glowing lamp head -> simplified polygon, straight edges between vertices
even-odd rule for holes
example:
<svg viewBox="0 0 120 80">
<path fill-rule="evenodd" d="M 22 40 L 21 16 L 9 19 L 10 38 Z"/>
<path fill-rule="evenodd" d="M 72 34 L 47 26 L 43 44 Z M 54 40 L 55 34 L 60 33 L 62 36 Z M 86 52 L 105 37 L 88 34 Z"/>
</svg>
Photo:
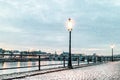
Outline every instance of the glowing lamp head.
<svg viewBox="0 0 120 80">
<path fill-rule="evenodd" d="M 69 18 L 66 23 L 66 28 L 67 26 L 68 31 L 72 31 L 72 30 L 74 23 L 72 19 L 70 18 Z"/>
<path fill-rule="evenodd" d="M 115 46 L 116 45 L 111 45 L 111 48 L 114 48 Z"/>
</svg>

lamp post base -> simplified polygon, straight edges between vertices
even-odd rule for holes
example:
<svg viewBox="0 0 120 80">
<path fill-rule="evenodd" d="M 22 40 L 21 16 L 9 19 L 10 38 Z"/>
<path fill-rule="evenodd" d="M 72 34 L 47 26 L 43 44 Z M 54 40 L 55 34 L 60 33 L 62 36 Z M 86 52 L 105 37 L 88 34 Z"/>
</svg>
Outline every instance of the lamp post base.
<svg viewBox="0 0 120 80">
<path fill-rule="evenodd" d="M 68 69 L 73 69 L 73 67 L 72 66 L 68 66 Z"/>
</svg>

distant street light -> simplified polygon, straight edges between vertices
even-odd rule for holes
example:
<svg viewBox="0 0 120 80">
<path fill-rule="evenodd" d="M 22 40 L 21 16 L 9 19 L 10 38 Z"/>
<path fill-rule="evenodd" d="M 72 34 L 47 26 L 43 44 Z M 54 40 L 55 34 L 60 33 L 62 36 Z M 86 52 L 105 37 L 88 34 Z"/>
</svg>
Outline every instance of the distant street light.
<svg viewBox="0 0 120 80">
<path fill-rule="evenodd" d="M 66 23 L 66 26 L 69 32 L 69 50 L 68 63 L 68 68 L 70 69 L 74 68 L 72 67 L 71 54 L 71 32 L 74 24 L 72 19 L 70 18 L 69 18 Z"/>
<path fill-rule="evenodd" d="M 116 45 L 111 45 L 112 53 L 111 60 L 114 61 L 113 56 L 113 49 L 115 46 Z"/>
</svg>

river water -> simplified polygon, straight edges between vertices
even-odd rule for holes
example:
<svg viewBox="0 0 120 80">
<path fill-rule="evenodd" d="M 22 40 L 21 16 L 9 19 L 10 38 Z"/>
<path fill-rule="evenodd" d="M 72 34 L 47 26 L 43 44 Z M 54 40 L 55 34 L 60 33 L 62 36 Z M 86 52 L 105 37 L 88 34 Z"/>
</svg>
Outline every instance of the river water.
<svg viewBox="0 0 120 80">
<path fill-rule="evenodd" d="M 38 61 L 34 62 L 8 62 L 0 63 L 0 68 L 5 68 L 18 67 L 32 66 L 38 65 Z M 4 74 L 8 74 L 13 73 L 22 72 L 34 70 L 38 70 L 38 67 L 32 67 L 28 68 L 22 68 L 14 69 L 0 70 L 0 75 Z M 45 65 L 54 64 L 63 64 L 63 61 L 41 61 L 41 65 Z M 64 65 L 54 65 L 52 66 L 41 66 L 41 69 L 46 69 L 58 67 L 62 67 Z"/>
</svg>

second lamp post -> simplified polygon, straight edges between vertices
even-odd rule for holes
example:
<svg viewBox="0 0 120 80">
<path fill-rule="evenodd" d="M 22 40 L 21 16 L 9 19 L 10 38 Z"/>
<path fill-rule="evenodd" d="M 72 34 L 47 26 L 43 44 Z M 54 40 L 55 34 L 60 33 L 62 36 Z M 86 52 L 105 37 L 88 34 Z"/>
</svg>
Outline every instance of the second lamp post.
<svg viewBox="0 0 120 80">
<path fill-rule="evenodd" d="M 111 45 L 112 52 L 111 61 L 114 61 L 113 54 L 113 49 L 115 46 L 116 45 Z"/>
<path fill-rule="evenodd" d="M 69 50 L 68 63 L 68 68 L 71 69 L 73 68 L 72 65 L 71 52 L 71 33 L 73 26 L 73 20 L 70 18 L 69 18 L 66 24 L 68 24 L 66 26 L 69 32 Z"/>
</svg>

